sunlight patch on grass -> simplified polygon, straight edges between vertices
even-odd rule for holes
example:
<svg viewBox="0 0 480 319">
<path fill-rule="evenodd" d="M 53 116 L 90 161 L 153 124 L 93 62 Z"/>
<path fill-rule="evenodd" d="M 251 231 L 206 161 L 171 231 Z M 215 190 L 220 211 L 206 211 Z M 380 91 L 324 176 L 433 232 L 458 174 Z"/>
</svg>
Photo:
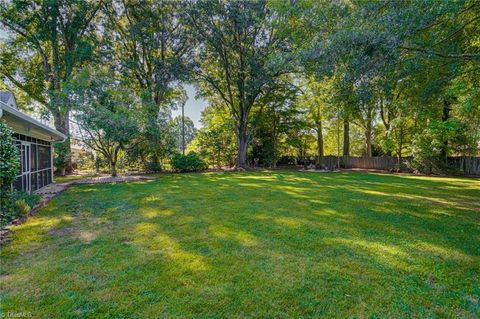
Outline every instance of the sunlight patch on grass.
<svg viewBox="0 0 480 319">
<path fill-rule="evenodd" d="M 480 261 L 477 255 L 477 259 L 473 256 L 467 255 L 455 249 L 447 248 L 441 246 L 423 242 L 419 242 L 413 246 L 417 251 L 421 251 L 424 254 L 434 257 L 438 257 L 443 259 L 447 259 L 454 260 L 458 262 L 471 262 Z"/>
<path fill-rule="evenodd" d="M 155 234 L 158 230 L 158 225 L 152 223 L 142 222 L 144 223 L 139 223 L 135 225 L 134 230 L 131 234 L 135 234 L 138 238 L 142 238 L 150 236 Z"/>
<path fill-rule="evenodd" d="M 250 188 L 262 188 L 266 187 L 264 185 L 256 184 L 252 182 L 253 183 L 238 183 L 238 185 L 243 187 Z"/>
<path fill-rule="evenodd" d="M 179 243 L 171 237 L 161 231 L 158 225 L 147 223 L 140 223 L 135 226 L 135 231 L 132 233 L 135 237 L 132 242 L 139 250 L 144 252 L 149 255 L 161 255 L 166 257 L 178 264 L 181 265 L 180 267 L 188 269 L 192 271 L 203 271 L 209 269 L 203 257 L 203 256 L 189 252 L 183 249 Z"/>
<path fill-rule="evenodd" d="M 281 191 L 286 194 L 299 199 L 309 199 L 312 197 L 308 195 L 306 190 L 299 187 L 297 186 L 283 185 L 281 186 L 275 186 L 274 188 L 277 190 Z"/>
<path fill-rule="evenodd" d="M 301 227 L 303 223 L 298 220 L 298 218 L 292 217 L 281 217 L 277 218 L 274 218 L 274 221 L 279 224 L 285 226 L 292 228 L 299 228 Z"/>
<path fill-rule="evenodd" d="M 266 175 L 261 174 L 257 175 L 250 175 L 246 174 L 248 175 L 241 175 L 231 176 L 235 179 L 243 180 L 244 179 L 262 181 L 268 181 L 275 182 L 277 179 L 277 177 L 273 175 L 265 174 Z"/>
<path fill-rule="evenodd" d="M 64 215 L 56 217 L 52 217 L 36 216 L 30 219 L 28 224 L 24 224 L 17 227 L 20 228 L 27 228 L 50 229 L 54 227 L 59 225 L 61 223 L 71 222 L 74 218 L 73 216 Z"/>
<path fill-rule="evenodd" d="M 149 203 L 157 201 L 160 199 L 161 199 L 161 197 L 155 196 L 146 196 L 142 198 L 141 198 L 140 202 L 143 203 Z"/>
<path fill-rule="evenodd" d="M 145 247 L 147 253 L 159 253 L 168 257 L 181 267 L 188 269 L 192 271 L 205 271 L 209 269 L 205 261 L 204 257 L 187 251 L 181 248 L 181 245 L 174 240 L 169 236 L 165 234 L 161 233 L 151 238 L 149 242 L 143 242 L 141 245 Z"/>
<path fill-rule="evenodd" d="M 174 210 L 170 209 L 163 209 L 150 207 L 148 208 L 141 208 L 141 210 L 140 210 L 146 218 L 154 218 L 162 216 L 165 217 L 171 216 L 175 214 Z"/>
<path fill-rule="evenodd" d="M 333 244 L 338 244 L 345 245 L 351 248 L 355 251 L 364 251 L 370 256 L 374 257 L 378 260 L 389 265 L 404 269 L 408 267 L 407 259 L 409 257 L 407 253 L 398 247 L 393 245 L 388 245 L 384 243 L 355 239 L 336 238 L 326 239 L 326 243 Z"/>
<path fill-rule="evenodd" d="M 214 236 L 225 239 L 235 240 L 243 246 L 249 247 L 258 245 L 258 241 L 256 240 L 254 236 L 244 231 L 240 231 L 229 228 L 225 226 L 215 225 L 209 226 L 209 232 Z"/>
<path fill-rule="evenodd" d="M 438 198 L 416 195 L 412 194 L 390 193 L 378 191 L 359 189 L 358 191 L 365 194 L 383 196 L 393 198 L 400 198 L 410 200 L 413 202 L 420 202 L 425 201 L 443 205 L 454 206 L 461 209 L 469 210 L 470 208 L 459 204 L 454 202 L 447 197 L 443 198 Z M 450 214 L 442 213 L 448 216 L 452 216 Z"/>
<path fill-rule="evenodd" d="M 315 215 L 324 216 L 337 216 L 341 215 L 343 218 L 348 217 L 349 217 L 347 214 L 339 212 L 333 209 L 329 208 L 323 208 L 315 212 Z M 318 203 L 318 201 L 314 201 L 317 203 Z M 322 203 L 324 202 L 319 202 Z"/>
<path fill-rule="evenodd" d="M 40 246 L 45 241 L 52 237 L 47 233 L 50 231 L 58 227 L 63 224 L 67 224 L 73 220 L 73 216 L 59 216 L 55 217 L 35 216 L 30 218 L 27 223 L 11 227 L 12 233 L 12 243 L 8 245 L 13 248 L 11 251 L 21 252 L 30 250 L 36 246 Z"/>
</svg>

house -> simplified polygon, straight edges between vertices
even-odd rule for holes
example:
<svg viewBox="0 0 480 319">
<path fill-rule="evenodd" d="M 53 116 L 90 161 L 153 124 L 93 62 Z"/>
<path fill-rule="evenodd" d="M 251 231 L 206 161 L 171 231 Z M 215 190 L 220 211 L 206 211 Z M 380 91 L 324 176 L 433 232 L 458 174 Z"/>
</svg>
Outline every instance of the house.
<svg viewBox="0 0 480 319">
<path fill-rule="evenodd" d="M 15 99 L 12 93 L 8 92 L 0 92 L 0 119 L 4 121 L 14 132 L 13 136 L 15 143 L 19 150 L 21 166 L 16 179 L 13 185 L 15 189 L 22 190 L 30 193 L 44 186 L 53 182 L 53 144 L 56 142 L 61 142 L 65 140 L 65 135 L 25 114 L 18 109 Z"/>
</svg>

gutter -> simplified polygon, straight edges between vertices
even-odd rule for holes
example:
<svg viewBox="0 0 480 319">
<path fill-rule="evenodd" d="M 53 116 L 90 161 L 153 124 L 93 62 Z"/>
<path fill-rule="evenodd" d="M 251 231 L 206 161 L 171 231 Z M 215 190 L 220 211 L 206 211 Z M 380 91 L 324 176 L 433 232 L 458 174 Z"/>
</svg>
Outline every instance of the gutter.
<svg viewBox="0 0 480 319">
<path fill-rule="evenodd" d="M 60 138 L 60 139 L 53 142 L 64 142 L 67 137 L 67 136 L 60 132 L 40 122 L 33 118 L 14 108 L 13 108 L 2 102 L 0 102 L 0 119 L 4 114 L 4 112 L 7 112 L 20 119 L 44 130 L 55 136 L 61 137 Z"/>
</svg>

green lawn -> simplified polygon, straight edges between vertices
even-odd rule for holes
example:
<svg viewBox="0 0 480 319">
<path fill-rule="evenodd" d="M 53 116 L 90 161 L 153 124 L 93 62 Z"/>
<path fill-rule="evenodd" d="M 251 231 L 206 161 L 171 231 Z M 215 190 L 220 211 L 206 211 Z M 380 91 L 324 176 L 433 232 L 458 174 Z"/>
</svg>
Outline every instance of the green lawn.
<svg viewBox="0 0 480 319">
<path fill-rule="evenodd" d="M 2 311 L 30 312 L 34 318 L 145 318 L 176 317 L 218 318 L 347 317 L 402 318 L 453 317 L 478 318 L 480 314 L 480 179 L 417 177 L 345 172 L 339 173 L 259 172 L 161 175 L 157 180 L 122 184 L 73 186 L 55 199 L 25 224 L 15 228 L 13 239 L 1 252 Z"/>
</svg>

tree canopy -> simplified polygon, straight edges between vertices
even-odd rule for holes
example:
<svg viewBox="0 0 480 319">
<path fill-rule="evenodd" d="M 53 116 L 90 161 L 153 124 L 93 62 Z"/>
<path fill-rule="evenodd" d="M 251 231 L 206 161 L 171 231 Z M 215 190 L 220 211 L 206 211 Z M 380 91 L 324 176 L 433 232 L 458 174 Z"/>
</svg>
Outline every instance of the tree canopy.
<svg viewBox="0 0 480 319">
<path fill-rule="evenodd" d="M 84 136 L 86 142 L 112 166 L 112 154 L 122 153 L 128 163 L 152 170 L 162 169 L 178 151 L 194 150 L 211 166 L 275 166 L 288 163 L 309 162 L 321 165 L 325 156 L 396 156 L 399 163 L 408 156 L 415 168 L 427 172 L 446 169 L 448 156 L 478 156 L 480 142 L 480 29 L 480 2 L 472 0 L 439 2 L 433 0 L 387 1 L 231 1 L 203 0 L 162 1 L 140 0 L 8 1 L 0 1 L 0 24 L 5 35 L 1 40 L 0 51 L 2 86 L 22 94 L 22 99 L 51 119 L 58 130 L 71 135 L 77 124 L 83 132 L 96 132 L 97 141 L 116 147 L 107 151 L 92 143 L 96 140 Z M 191 119 L 172 116 L 186 100 L 185 85 L 193 85 L 209 105 L 202 113 L 202 128 L 195 128 Z M 61 165 L 69 167 L 69 141 L 59 149 L 56 157 L 65 157 Z"/>
</svg>

